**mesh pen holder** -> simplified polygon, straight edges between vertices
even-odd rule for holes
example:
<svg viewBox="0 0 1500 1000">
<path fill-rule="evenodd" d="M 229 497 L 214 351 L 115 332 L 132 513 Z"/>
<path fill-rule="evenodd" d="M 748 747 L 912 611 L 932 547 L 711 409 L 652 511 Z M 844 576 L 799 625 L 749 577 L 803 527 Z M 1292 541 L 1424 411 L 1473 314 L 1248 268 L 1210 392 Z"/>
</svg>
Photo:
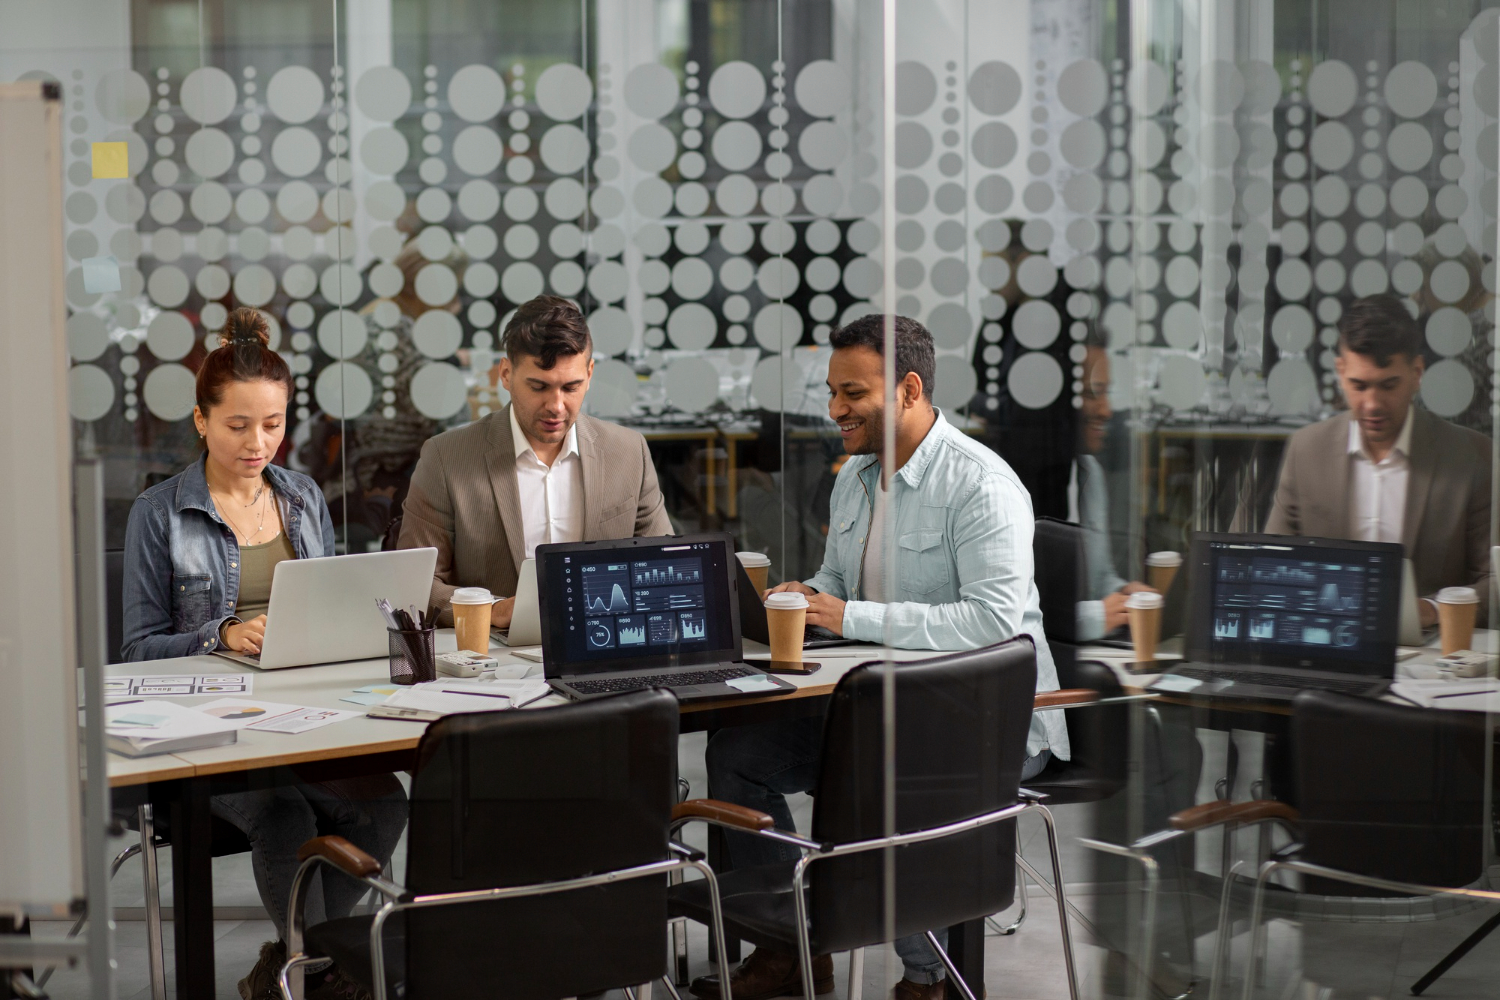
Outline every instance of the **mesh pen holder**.
<svg viewBox="0 0 1500 1000">
<path fill-rule="evenodd" d="M 394 684 L 407 685 L 436 680 L 435 643 L 436 627 L 417 630 L 407 630 L 387 629 L 389 641 L 389 663 L 390 679 Z"/>
</svg>

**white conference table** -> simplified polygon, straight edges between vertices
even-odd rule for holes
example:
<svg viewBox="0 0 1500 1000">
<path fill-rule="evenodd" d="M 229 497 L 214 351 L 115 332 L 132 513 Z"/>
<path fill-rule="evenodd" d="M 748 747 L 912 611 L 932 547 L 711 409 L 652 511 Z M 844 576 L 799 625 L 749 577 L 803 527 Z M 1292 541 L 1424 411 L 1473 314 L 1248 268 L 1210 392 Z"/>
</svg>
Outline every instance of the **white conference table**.
<svg viewBox="0 0 1500 1000">
<path fill-rule="evenodd" d="M 360 716 L 297 735 L 240 729 L 233 745 L 134 759 L 108 754 L 108 772 L 117 810 L 151 802 L 159 819 L 166 816 L 172 842 L 175 956 L 179 998 L 212 998 L 215 989 L 212 905 L 212 795 L 247 787 L 250 782 L 312 781 L 408 769 L 426 723 Z M 362 686 L 390 682 L 387 657 L 275 670 L 249 668 L 215 655 L 108 665 L 106 676 L 254 674 L 254 699 L 311 707 L 360 710 L 360 706 L 340 700 Z M 820 714 L 839 679 L 857 664 L 885 657 L 882 647 L 866 645 L 810 651 L 805 658 L 823 664 L 814 675 L 781 675 L 798 689 L 790 694 L 754 696 L 683 706 L 683 732 Z M 518 657 L 498 643 L 489 652 L 503 665 L 527 664 L 527 677 L 542 677 L 542 664 Z M 769 647 L 746 639 L 743 652 L 747 661 L 769 660 Z M 437 632 L 437 652 L 453 651 L 457 645 L 451 628 Z M 892 650 L 893 660 L 908 661 L 939 655 L 931 651 Z M 188 706 L 219 699 L 222 694 L 171 699 Z M 554 694 L 528 707 L 562 704 L 564 700 Z"/>
</svg>

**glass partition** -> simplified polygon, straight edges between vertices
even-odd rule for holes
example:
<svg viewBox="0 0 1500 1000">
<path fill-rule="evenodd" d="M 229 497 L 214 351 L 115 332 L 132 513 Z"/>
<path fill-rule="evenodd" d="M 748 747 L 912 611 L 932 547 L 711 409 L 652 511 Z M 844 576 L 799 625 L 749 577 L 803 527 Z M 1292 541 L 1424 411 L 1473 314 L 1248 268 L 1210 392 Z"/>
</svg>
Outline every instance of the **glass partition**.
<svg viewBox="0 0 1500 1000">
<path fill-rule="evenodd" d="M 1035 3 L 1024 0 L 508 0 L 492 5 L 415 0 L 10 3 L 0 44 L 0 81 L 44 76 L 64 86 L 69 380 L 78 452 L 105 460 L 107 547 L 118 553 L 134 498 L 197 459 L 192 380 L 233 307 L 260 309 L 297 382 L 279 463 L 314 477 L 331 507 L 339 553 L 390 545 L 422 445 L 435 435 L 503 412 L 499 340 L 514 309 L 540 293 L 573 299 L 589 321 L 595 360 L 585 411 L 644 435 L 674 531 L 728 530 L 739 549 L 769 556 L 768 584 L 813 580 L 847 529 L 834 505 L 846 454 L 827 386 L 834 330 L 882 310 L 920 321 L 934 345 L 930 397 L 948 427 L 1002 459 L 1029 495 L 1034 576 L 1056 686 L 1142 700 L 1071 710 L 1050 733 L 1055 794 L 1083 993 L 1115 997 L 1245 989 L 1255 866 L 1306 834 L 1295 825 L 1216 826 L 1140 848 L 1188 808 L 1265 799 L 1307 808 L 1291 703 L 1225 705 L 1194 685 L 1144 692 L 1160 670 L 1135 667 L 1127 596 L 1162 592 L 1161 658 L 1178 657 L 1215 607 L 1191 547 L 1201 532 L 1297 534 L 1403 544 L 1414 592 L 1379 606 L 1403 621 L 1389 680 L 1436 679 L 1440 589 L 1476 589 L 1481 627 L 1499 613 L 1492 590 L 1495 339 L 1500 10 L 1488 2 L 1364 5 L 1332 0 Z M 1327 902 L 1357 895 L 1294 873 L 1276 875 L 1267 955 L 1248 996 L 1325 989 L 1378 997 L 1401 992 L 1494 910 L 1453 898 L 1441 905 Z M 1006 976 L 1038 975 L 1035 996 L 1065 995 L 1042 826 L 1031 816 L 1019 826 L 1031 917 L 1015 932 L 979 934 L 993 991 Z M 1338 607 L 1318 605 L 1295 623 L 1235 613 L 1200 638 L 1285 641 L 1319 662 L 1350 635 Z M 926 519 L 915 532 L 864 521 L 859 539 L 884 548 L 887 580 L 928 572 L 927 548 L 954 544 L 946 523 Z M 1481 740 L 1480 811 L 1457 818 L 1453 852 L 1478 851 L 1467 886 L 1486 889 L 1493 856 L 1488 743 Z M 1415 353 L 1361 351 L 1352 315 L 1378 296 L 1410 318 Z M 867 988 L 888 992 L 905 973 L 895 951 L 863 965 Z M 703 736 L 684 738 L 683 771 L 706 796 Z M 888 630 L 869 656 L 893 666 L 911 657 Z M 1461 964 L 1444 982 L 1458 996 L 1486 993 Z M 100 169 L 98 144 L 124 143 L 123 170 Z M 1464 642 L 1488 657 L 1473 669 L 1493 675 L 1493 632 Z M 792 796 L 793 817 L 806 834 L 816 797 Z M 883 731 L 893 768 L 899 704 Z M 893 367 L 882 385 L 887 415 L 896 407 Z M 693 937 L 694 975 L 704 968 L 706 937 Z M 954 550 L 938 583 L 964 575 Z"/>
</svg>

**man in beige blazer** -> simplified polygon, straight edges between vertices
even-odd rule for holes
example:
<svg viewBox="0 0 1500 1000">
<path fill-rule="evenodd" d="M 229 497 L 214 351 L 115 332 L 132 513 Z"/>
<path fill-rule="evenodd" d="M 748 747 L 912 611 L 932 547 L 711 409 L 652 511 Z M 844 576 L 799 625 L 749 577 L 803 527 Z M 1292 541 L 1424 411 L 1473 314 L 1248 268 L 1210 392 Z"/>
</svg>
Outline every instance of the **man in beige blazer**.
<svg viewBox="0 0 1500 1000">
<path fill-rule="evenodd" d="M 1349 411 L 1297 431 L 1287 444 L 1274 504 L 1265 530 L 1269 533 L 1401 543 L 1413 564 L 1423 625 L 1436 623 L 1435 593 L 1445 586 L 1468 586 L 1480 591 L 1479 620 L 1487 618 L 1490 570 L 1488 555 L 1491 536 L 1491 442 L 1483 435 L 1452 424 L 1414 405 L 1424 368 L 1421 333 L 1402 301 L 1387 293 L 1355 301 L 1340 317 L 1336 371 Z"/>
<path fill-rule="evenodd" d="M 520 566 L 538 544 L 671 534 L 671 529 L 648 446 L 640 433 L 581 413 L 593 367 L 591 338 L 581 311 L 566 299 L 542 295 L 520 306 L 504 332 L 500 379 L 512 400 L 502 411 L 429 439 L 423 446 L 404 506 L 399 548 L 433 546 L 439 551 L 429 606 L 438 610 L 440 626 L 452 624 L 451 597 L 457 586 L 479 586 L 504 597 L 492 607 L 492 625 L 509 627 Z"/>
</svg>

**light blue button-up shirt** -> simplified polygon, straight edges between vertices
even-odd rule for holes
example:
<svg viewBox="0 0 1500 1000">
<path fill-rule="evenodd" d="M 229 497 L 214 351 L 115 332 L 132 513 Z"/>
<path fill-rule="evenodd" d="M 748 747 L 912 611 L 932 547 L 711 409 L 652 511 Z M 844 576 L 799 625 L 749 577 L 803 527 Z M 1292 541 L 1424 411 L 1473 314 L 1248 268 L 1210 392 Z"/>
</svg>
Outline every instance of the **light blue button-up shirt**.
<svg viewBox="0 0 1500 1000">
<path fill-rule="evenodd" d="M 1091 454 L 1078 456 L 1076 467 L 1078 486 L 1078 520 L 1085 529 L 1083 543 L 1087 576 L 1084 598 L 1077 606 L 1077 638 L 1081 641 L 1098 639 L 1106 634 L 1106 616 L 1103 599 L 1125 587 L 1127 582 L 1116 573 L 1112 557 L 1105 474 L 1099 462 Z"/>
<path fill-rule="evenodd" d="M 880 488 L 878 456 L 858 456 L 844 463 L 832 492 L 830 529 L 823 566 L 805 585 L 846 600 L 842 630 L 846 637 L 913 649 L 958 650 L 979 648 L 1024 634 L 1036 641 L 1037 692 L 1060 688 L 1044 633 L 1033 569 L 1034 516 L 1029 495 L 1011 468 L 997 455 L 952 427 L 939 411 L 936 422 L 910 459 L 891 479 L 886 521 L 895 541 L 895 560 L 886 560 L 885 604 L 861 600 L 865 545 L 883 543 L 868 537 L 874 491 Z M 1048 747 L 1059 759 L 1071 759 L 1063 712 L 1050 711 L 1034 714 L 1026 750 L 1031 756 Z"/>
</svg>

